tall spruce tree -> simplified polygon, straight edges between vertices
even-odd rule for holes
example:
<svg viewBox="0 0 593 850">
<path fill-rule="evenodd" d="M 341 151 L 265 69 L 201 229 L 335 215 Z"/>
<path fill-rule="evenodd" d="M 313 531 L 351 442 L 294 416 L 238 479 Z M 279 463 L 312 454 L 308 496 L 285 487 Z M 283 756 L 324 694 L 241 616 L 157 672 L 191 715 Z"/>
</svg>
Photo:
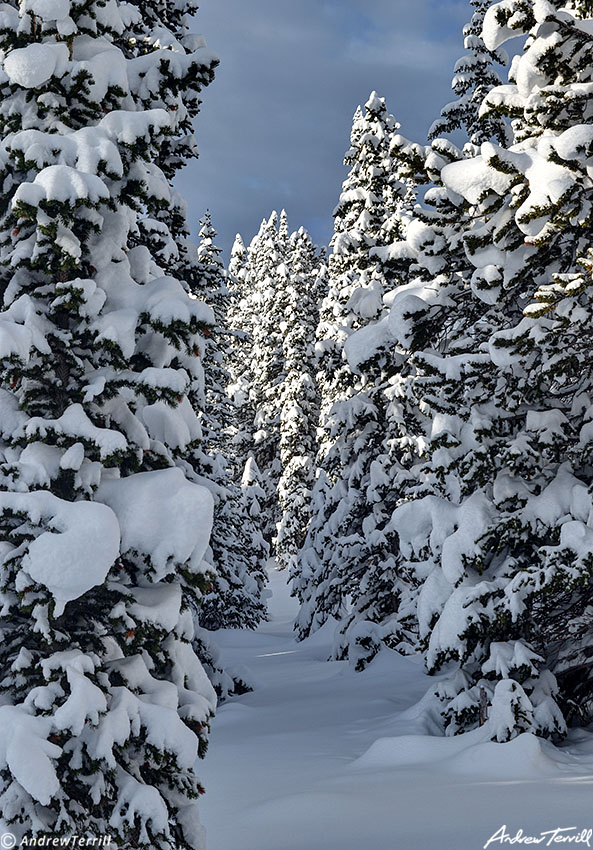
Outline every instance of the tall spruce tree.
<svg viewBox="0 0 593 850">
<path fill-rule="evenodd" d="M 283 210 L 280 216 L 274 211 L 268 219 L 264 219 L 246 254 L 242 242 L 236 241 L 233 262 L 235 288 L 232 318 L 243 338 L 231 363 L 231 390 L 237 406 L 237 418 L 233 440 L 238 457 L 237 472 L 242 475 L 247 459 L 253 458 L 259 471 L 261 485 L 265 493 L 261 508 L 262 531 L 269 545 L 273 544 L 280 515 L 277 488 L 282 469 L 280 458 L 280 402 L 281 386 L 285 376 L 283 340 L 285 327 L 283 323 L 288 301 L 289 271 L 287 263 L 289 252 L 287 216 Z"/>
<path fill-rule="evenodd" d="M 592 144 L 590 127 L 591 37 L 578 19 L 587 10 L 574 3 L 573 14 L 550 2 L 497 3 L 485 16 L 484 39 L 490 50 L 514 35 L 526 34 L 526 49 L 511 68 L 509 85 L 491 90 L 483 106 L 511 117 L 519 143 L 508 148 L 485 142 L 478 157 L 442 168 L 442 179 L 466 224 L 463 242 L 474 272 L 464 275 L 466 309 L 448 313 L 448 345 L 443 349 L 417 351 L 415 385 L 433 422 L 425 468 L 433 493 L 396 509 L 394 520 L 401 547 L 411 562 L 432 565 L 419 596 L 418 619 L 429 672 L 451 671 L 436 688 L 447 733 L 456 733 L 487 721 L 491 737 L 503 741 L 525 731 L 551 737 L 563 735 L 567 722 L 589 721 L 593 707 L 589 601 L 593 579 L 589 523 L 592 513 L 590 468 L 587 451 L 591 386 L 589 370 L 580 366 L 576 346 L 587 346 L 590 294 L 591 193 L 585 171 Z"/>
<path fill-rule="evenodd" d="M 325 271 L 320 268 L 316 250 L 307 232 L 301 227 L 290 239 L 288 262 L 287 308 L 282 319 L 284 369 L 285 375 L 280 392 L 280 460 L 282 469 L 278 484 L 278 495 L 281 514 L 277 532 L 275 549 L 278 567 L 294 570 L 296 557 L 304 542 L 310 519 L 310 503 L 315 471 L 316 433 L 319 416 L 319 394 L 315 379 L 315 329 L 318 322 L 319 306 L 324 287 Z"/>
<path fill-rule="evenodd" d="M 254 311 L 252 282 L 249 264 L 249 254 L 240 234 L 237 234 L 232 248 L 228 271 L 228 281 L 230 296 L 228 308 L 228 322 L 234 333 L 234 343 L 229 353 L 227 363 L 229 374 L 228 393 L 233 405 L 233 412 L 229 450 L 235 482 L 241 480 L 248 460 L 251 454 L 253 439 L 253 426 L 255 415 L 252 393 L 253 377 L 253 364 L 251 355 L 253 335 L 253 324 L 258 314 Z"/>
<path fill-rule="evenodd" d="M 263 535 L 272 546 L 275 540 L 277 525 L 280 520 L 280 507 L 278 497 L 278 485 L 282 470 L 280 455 L 280 427 L 281 387 L 286 375 L 284 356 L 284 336 L 283 323 L 288 303 L 289 271 L 287 263 L 288 253 L 288 230 L 285 211 L 281 211 L 280 222 L 277 213 L 273 212 L 250 249 L 251 284 L 253 288 L 253 304 L 257 319 L 254 323 L 251 356 L 253 367 L 252 397 L 254 409 L 253 454 L 262 477 L 262 486 L 266 495 L 262 504 Z"/>
<path fill-rule="evenodd" d="M 202 415 L 205 445 L 210 453 L 220 453 L 227 443 L 228 432 L 232 418 L 232 404 L 227 392 L 230 377 L 226 366 L 224 353 L 233 341 L 233 335 L 228 326 L 228 314 L 230 297 L 225 270 L 220 258 L 221 250 L 215 243 L 217 234 L 212 224 L 210 213 L 206 212 L 200 222 L 199 243 L 195 256 L 193 280 L 191 287 L 192 294 L 208 303 L 213 311 L 215 323 L 208 336 L 203 357 L 205 376 L 205 407 Z"/>
<path fill-rule="evenodd" d="M 402 259 L 389 245 L 403 237 L 405 211 L 409 204 L 409 187 L 391 158 L 391 146 L 399 125 L 387 111 L 385 101 L 373 92 L 364 108 L 355 112 L 350 147 L 344 162 L 350 167 L 335 214 L 334 234 L 329 262 L 329 292 L 322 304 L 317 335 L 320 356 L 318 377 L 321 393 L 321 441 L 317 463 L 317 481 L 312 494 L 313 519 L 296 567 L 294 589 L 302 603 L 297 622 L 298 636 L 305 637 L 331 616 L 340 617 L 345 614 L 344 601 L 359 581 L 366 536 L 363 521 L 367 508 L 364 482 L 383 436 L 383 414 L 375 388 L 381 368 L 376 364 L 367 374 L 354 374 L 346 360 L 344 348 L 351 334 L 384 314 L 383 296 L 396 284 L 397 276 L 403 272 Z"/>
<path fill-rule="evenodd" d="M 233 404 L 227 392 L 230 378 L 226 365 L 226 352 L 233 347 L 237 334 L 229 328 L 227 316 L 230 297 L 219 249 L 215 244 L 216 234 L 207 212 L 201 221 L 200 240 L 191 277 L 190 291 L 212 307 L 215 323 L 208 333 L 202 358 L 205 372 L 205 406 L 201 415 L 202 441 L 190 457 L 190 463 L 206 485 L 211 487 L 214 498 L 214 513 L 211 549 L 211 560 L 216 572 L 211 585 L 201 601 L 199 616 L 200 625 L 207 629 L 255 627 L 265 615 L 265 606 L 262 600 L 262 590 L 266 582 L 264 553 L 254 550 L 253 541 L 257 536 L 257 530 L 246 508 L 240 483 L 233 472 L 233 462 L 228 450 L 233 421 Z"/>
<path fill-rule="evenodd" d="M 232 249 L 228 272 L 231 295 L 229 307 L 229 324 L 233 329 L 234 343 L 228 360 L 230 376 L 229 393 L 233 401 L 233 417 L 229 455 L 234 481 L 240 488 L 240 499 L 241 511 L 248 519 L 247 525 L 251 535 L 246 552 L 252 563 L 251 572 L 257 572 L 268 560 L 270 553 L 270 523 L 265 512 L 270 495 L 269 487 L 263 491 L 264 477 L 260 472 L 254 456 L 255 451 L 254 436 L 257 405 L 261 400 L 255 389 L 254 376 L 260 366 L 254 355 L 254 338 L 256 326 L 260 320 L 259 296 L 257 288 L 257 274 L 264 252 L 263 243 L 273 250 L 274 240 L 269 241 L 267 235 L 269 220 L 263 220 L 258 233 L 247 248 L 238 233 Z M 266 531 L 268 539 L 263 538 Z"/>
<path fill-rule="evenodd" d="M 359 378 L 359 396 L 367 400 L 374 413 L 375 425 L 365 436 L 359 461 L 336 515 L 342 529 L 350 529 L 349 546 L 338 559 L 337 586 L 349 587 L 349 602 L 336 633 L 334 656 L 348 659 L 360 670 L 386 645 L 403 652 L 418 651 L 417 597 L 429 566 L 420 559 L 412 562 L 401 548 L 393 514 L 396 508 L 432 493 L 432 482 L 425 469 L 426 449 L 432 431 L 428 408 L 439 391 L 439 377 L 419 374 L 416 354 L 428 348 L 442 353 L 470 322 L 476 311 L 468 311 L 465 284 L 471 265 L 464 251 L 462 238 L 467 217 L 451 202 L 440 175 L 446 165 L 467 160 L 476 149 L 468 144 L 461 150 L 444 138 L 425 146 L 412 143 L 399 134 L 392 137 L 390 148 L 393 172 L 400 180 L 399 204 L 388 223 L 394 241 L 371 252 L 385 263 L 383 274 L 393 287 L 384 300 L 390 305 L 378 321 L 372 321 L 350 335 L 343 346 L 351 369 Z M 409 199 L 418 185 L 431 184 L 424 194 L 424 205 L 415 205 L 412 212 Z"/>
<path fill-rule="evenodd" d="M 91 2 L 81 6 L 55 2 L 4 7 L 1 34 L 0 166 L 4 185 L 0 217 L 0 401 L 2 412 L 0 519 L 2 621 L 1 794 L 4 826 L 16 835 L 111 836 L 118 845 L 151 848 L 203 848 L 196 801 L 202 790 L 196 774 L 197 756 L 202 755 L 216 698 L 195 652 L 192 613 L 209 578 L 205 561 L 213 502 L 207 490 L 188 481 L 174 462 L 200 432 L 186 394 L 200 370 L 196 353 L 214 316 L 202 302 L 189 299 L 182 283 L 164 273 L 166 262 L 152 252 L 152 231 L 145 223 L 167 209 L 163 226 L 174 241 L 183 219 L 168 182 L 195 148 L 190 132 L 202 87 L 211 81 L 217 60 L 187 28 L 186 15 L 195 11 L 191 3 L 129 4 Z M 175 448 L 165 446 L 161 438 L 163 422 L 178 435 Z"/>
</svg>

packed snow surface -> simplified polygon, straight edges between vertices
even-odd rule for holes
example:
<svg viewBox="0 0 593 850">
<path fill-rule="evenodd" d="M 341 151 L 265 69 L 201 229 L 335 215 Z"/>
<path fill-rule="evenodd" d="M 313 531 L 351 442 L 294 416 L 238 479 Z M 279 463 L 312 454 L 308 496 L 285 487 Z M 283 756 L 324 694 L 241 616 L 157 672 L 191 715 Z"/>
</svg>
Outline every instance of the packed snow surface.
<svg viewBox="0 0 593 850">
<path fill-rule="evenodd" d="M 286 573 L 271 571 L 271 619 L 255 632 L 223 630 L 216 634 L 226 665 L 247 667 L 255 690 L 220 706 L 213 725 L 210 751 L 200 770 L 207 790 L 200 809 L 207 831 L 207 850 L 480 850 L 498 833 L 488 847 L 511 846 L 500 831 L 504 824 L 508 837 L 538 837 L 547 830 L 578 828 L 558 834 L 572 837 L 592 827 L 591 788 L 593 781 L 593 733 L 577 730 L 561 749 L 526 733 L 503 745 L 490 742 L 480 730 L 452 738 L 435 737 L 421 699 L 431 683 L 418 662 L 385 650 L 364 673 L 355 673 L 346 662 L 327 662 L 334 636 L 331 623 L 305 642 L 295 643 L 291 629 L 297 606 L 285 585 Z M 547 846 L 548 835 L 537 846 Z"/>
</svg>

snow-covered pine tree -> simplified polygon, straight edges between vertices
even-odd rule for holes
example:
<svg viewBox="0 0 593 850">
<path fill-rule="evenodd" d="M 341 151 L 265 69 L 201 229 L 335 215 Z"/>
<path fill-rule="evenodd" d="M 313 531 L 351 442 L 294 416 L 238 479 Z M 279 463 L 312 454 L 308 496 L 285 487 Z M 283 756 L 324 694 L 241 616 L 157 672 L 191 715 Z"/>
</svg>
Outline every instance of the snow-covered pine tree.
<svg viewBox="0 0 593 850">
<path fill-rule="evenodd" d="M 255 286 L 255 275 L 257 247 L 263 240 L 268 223 L 265 219 L 247 250 L 241 236 L 237 234 L 231 253 L 228 274 L 231 297 L 229 307 L 229 326 L 233 328 L 234 344 L 230 353 L 228 364 L 230 375 L 229 393 L 233 401 L 232 438 L 228 449 L 234 480 L 240 485 L 241 493 L 240 500 L 241 510 L 248 516 L 252 535 L 248 550 L 253 572 L 270 557 L 270 544 L 263 538 L 262 529 L 266 521 L 261 509 L 265 496 L 262 486 L 262 477 L 254 457 L 254 439 L 256 404 L 254 388 L 254 374 L 257 367 L 253 353 L 253 341 L 255 325 L 258 320 L 257 292 Z"/>
<path fill-rule="evenodd" d="M 471 143 L 478 145 L 485 141 L 493 140 L 500 144 L 505 144 L 511 140 L 510 128 L 502 115 L 491 111 L 486 115 L 479 113 L 487 93 L 495 87 L 501 85 L 502 81 L 494 66 L 506 66 L 509 60 L 505 51 L 500 48 L 489 50 L 482 39 L 482 30 L 484 17 L 494 0 L 469 0 L 474 10 L 471 21 L 463 27 L 464 47 L 469 53 L 460 58 L 456 63 L 451 87 L 457 96 L 456 100 L 443 107 L 440 118 L 435 121 L 429 131 L 429 140 L 462 129 Z"/>
<path fill-rule="evenodd" d="M 397 532 L 392 522 L 393 512 L 403 502 L 416 498 L 427 489 L 418 468 L 426 442 L 426 419 L 409 389 L 415 372 L 406 339 L 395 343 L 390 334 L 389 355 L 387 353 L 383 328 L 368 327 L 350 337 L 350 361 L 354 370 L 364 369 L 365 359 L 375 347 L 381 352 L 380 359 L 392 367 L 383 371 L 369 393 L 381 415 L 361 479 L 358 517 L 346 514 L 349 527 L 358 525 L 361 544 L 357 559 L 349 563 L 351 592 L 350 605 L 336 633 L 334 648 L 335 658 L 348 658 L 357 670 L 362 670 L 385 644 L 402 652 L 417 650 L 415 600 L 420 580 L 417 570 L 401 557 Z M 376 330 L 376 340 L 371 332 Z"/>
<path fill-rule="evenodd" d="M 238 232 L 235 237 L 231 250 L 231 254 L 227 272 L 229 281 L 229 286 L 231 297 L 229 303 L 228 312 L 229 318 L 237 318 L 237 320 L 232 322 L 233 326 L 239 324 L 239 319 L 247 320 L 246 317 L 240 307 L 241 298 L 245 297 L 243 279 L 246 272 L 248 257 L 248 253 L 242 237 Z"/>
<path fill-rule="evenodd" d="M 297 622 L 298 633 L 303 638 L 332 616 L 344 615 L 343 602 L 359 578 L 352 568 L 362 563 L 364 500 L 362 480 L 368 472 L 371 459 L 382 436 L 382 413 L 377 406 L 378 397 L 366 393 L 367 375 L 354 375 L 344 357 L 344 345 L 351 334 L 382 315 L 384 293 L 392 288 L 408 261 L 387 248 L 396 239 L 401 239 L 405 225 L 403 213 L 409 205 L 409 184 L 403 180 L 390 154 L 391 144 L 399 126 L 386 109 L 385 100 L 373 92 L 363 110 L 359 107 L 355 113 L 351 136 L 351 146 L 344 160 L 350 169 L 334 214 L 335 225 L 329 260 L 329 292 L 322 304 L 317 335 L 320 363 L 318 377 L 321 394 L 321 422 L 317 480 L 312 496 L 312 522 L 295 571 L 294 588 L 302 603 Z"/>
<path fill-rule="evenodd" d="M 440 167 L 464 155 L 446 140 L 422 148 L 395 134 L 390 145 L 394 173 L 399 176 L 404 200 L 389 221 L 393 242 L 372 252 L 387 264 L 385 276 L 391 287 L 384 300 L 391 306 L 378 321 L 370 322 L 350 335 L 343 346 L 351 369 L 359 378 L 359 397 L 369 401 L 375 413 L 375 426 L 362 439 L 361 459 L 337 514 L 342 527 L 352 529 L 351 544 L 340 561 L 343 583 L 350 588 L 349 606 L 335 635 L 334 656 L 348 659 L 359 670 L 369 663 L 384 644 L 405 652 L 417 649 L 416 594 L 424 575 L 421 565 L 409 564 L 400 551 L 397 532 L 391 520 L 395 507 L 426 493 L 427 483 L 420 467 L 427 440 L 427 422 L 422 400 L 413 390 L 416 368 L 412 355 L 416 348 L 432 341 L 438 348 L 447 337 L 443 327 L 444 305 L 454 305 L 452 296 L 458 287 L 459 275 L 455 262 L 461 252 L 456 245 L 459 226 L 451 223 L 451 203 L 444 203 L 440 187 Z M 437 184 L 424 195 L 431 207 L 415 206 L 413 216 L 408 201 L 415 185 L 423 182 Z"/>
<path fill-rule="evenodd" d="M 261 484 L 261 475 L 254 459 L 250 457 L 246 462 L 241 482 L 241 508 L 249 517 L 252 522 L 253 536 L 249 543 L 249 552 L 253 566 L 251 572 L 255 571 L 257 565 L 264 562 L 269 558 L 270 550 L 269 544 L 265 540 L 261 531 L 262 526 L 261 517 L 261 507 L 265 494 Z"/>
<path fill-rule="evenodd" d="M 304 542 L 310 519 L 310 501 L 315 472 L 316 434 L 319 417 L 319 394 L 315 379 L 315 331 L 317 324 L 326 270 L 321 270 L 315 248 L 308 233 L 301 227 L 290 239 L 288 266 L 287 307 L 280 326 L 283 335 L 284 377 L 280 392 L 280 441 L 279 446 L 282 471 L 278 483 L 278 494 L 281 516 L 277 532 L 275 550 L 279 568 L 295 569 L 295 559 Z"/>
<path fill-rule="evenodd" d="M 416 184 L 432 184 L 425 193 L 423 206 L 416 205 L 412 214 L 405 200 L 392 218 L 396 226 L 391 243 L 372 252 L 390 262 L 394 289 L 389 295 L 390 313 L 352 334 L 344 345 L 352 370 L 360 374 L 366 396 L 372 401 L 379 423 L 366 447 L 366 463 L 344 502 L 350 508 L 338 514 L 343 527 L 358 528 L 359 550 L 352 559 L 340 559 L 350 576 L 342 583 L 350 588 L 350 609 L 336 633 L 335 656 L 346 657 L 360 670 L 384 644 L 405 651 L 417 648 L 417 595 L 430 567 L 426 560 L 401 549 L 392 517 L 396 507 L 431 494 L 433 484 L 424 464 L 432 427 L 427 411 L 437 408 L 441 375 L 418 370 L 417 355 L 425 349 L 441 353 L 453 347 L 480 311 L 476 306 L 468 310 L 466 290 L 471 268 L 462 241 L 467 215 L 452 203 L 442 183 L 441 172 L 447 164 L 468 159 L 476 149 L 469 142 L 462 151 L 446 139 L 438 139 L 428 146 L 413 144 L 400 135 L 394 135 L 390 147 L 394 172 L 408 188 L 408 196 Z M 479 20 L 473 20 L 473 29 L 481 28 L 482 7 Z"/>
<path fill-rule="evenodd" d="M 205 411 L 203 416 L 205 444 L 210 452 L 221 451 L 228 441 L 228 431 L 232 418 L 232 404 L 227 392 L 227 388 L 230 378 L 225 362 L 223 353 L 228 347 L 232 337 L 227 318 L 230 298 L 224 267 L 220 258 L 221 250 L 215 243 L 217 234 L 212 224 L 210 212 L 208 210 L 200 221 L 199 242 L 197 252 L 195 270 L 195 281 L 192 287 L 192 293 L 210 305 L 213 311 L 215 323 L 209 334 L 204 352 L 205 384 Z"/>
<path fill-rule="evenodd" d="M 312 374 L 314 328 L 322 286 L 317 253 L 303 228 L 289 238 L 287 217 L 284 209 L 279 217 L 275 212 L 263 222 L 247 253 L 239 236 L 235 242 L 229 271 L 234 287 L 232 314 L 242 336 L 231 366 L 233 374 L 232 390 L 237 406 L 237 420 L 233 442 L 237 458 L 236 471 L 251 477 L 244 464 L 251 458 L 258 487 L 262 488 L 256 509 L 268 544 L 274 543 L 278 533 L 280 562 L 284 566 L 291 562 L 307 524 L 307 505 L 310 482 L 313 435 L 317 422 L 317 396 Z"/>
<path fill-rule="evenodd" d="M 212 79 L 216 58 L 187 30 L 186 14 L 196 10 L 190 3 L 143 3 L 143 9 L 123 3 L 23 3 L 18 9 L 7 4 L 1 12 L 0 143 L 3 201 L 0 210 L 0 393 L 2 436 L 0 448 L 1 624 L 1 803 L 4 827 L 17 835 L 111 836 L 117 845 L 147 848 L 203 848 L 196 800 L 202 790 L 195 771 L 198 754 L 203 754 L 216 697 L 193 647 L 192 609 L 209 579 L 205 563 L 213 501 L 207 490 L 188 481 L 174 460 L 199 434 L 199 423 L 185 395 L 200 371 L 196 353 L 213 318 L 210 308 L 188 296 L 181 282 L 165 275 L 144 243 L 142 222 L 171 204 L 170 176 L 192 150 L 190 127 L 199 107 L 199 90 Z M 162 443 L 163 429 L 177 434 L 175 450 Z"/>
<path fill-rule="evenodd" d="M 252 381 L 250 391 L 254 412 L 252 453 L 258 467 L 265 496 L 261 505 L 262 531 L 268 543 L 272 544 L 275 539 L 277 524 L 280 520 L 280 509 L 278 499 L 278 484 L 282 470 L 280 458 L 280 393 L 285 374 L 282 325 L 288 302 L 289 269 L 285 261 L 288 255 L 286 215 L 282 212 L 279 225 L 278 214 L 274 211 L 267 221 L 263 222 L 259 232 L 250 245 L 248 271 L 251 293 L 249 307 L 253 312 L 252 326 L 251 369 Z"/>
<path fill-rule="evenodd" d="M 435 492 L 397 509 L 394 520 L 402 548 L 411 560 L 434 565 L 420 593 L 418 613 L 429 671 L 456 668 L 436 689 L 448 734 L 478 726 L 488 705 L 488 731 L 495 740 L 506 740 L 526 730 L 545 736 L 563 735 L 567 722 L 590 720 L 593 705 L 590 597 L 593 575 L 589 524 L 593 515 L 589 448 L 591 377 L 580 356 L 588 344 L 590 307 L 591 189 L 585 166 L 593 146 L 590 123 L 592 67 L 590 25 L 581 23 L 582 5 L 571 11 L 546 1 L 512 2 L 492 6 L 485 18 L 484 39 L 492 50 L 514 35 L 527 34 L 526 50 L 512 64 L 509 85 L 491 90 L 484 106 L 510 116 L 521 142 L 508 148 L 485 142 L 479 157 L 442 168 L 442 179 L 466 223 L 464 241 L 474 272 L 466 278 L 466 309 L 451 318 L 448 348 L 417 353 L 417 387 L 438 380 L 438 393 L 424 394 L 425 408 L 432 415 L 432 441 L 425 469 Z"/>
<path fill-rule="evenodd" d="M 201 443 L 188 458 L 201 483 L 211 487 L 214 498 L 214 515 L 211 541 L 211 560 L 216 572 L 211 585 L 201 601 L 199 616 L 200 625 L 206 629 L 255 627 L 265 614 L 262 591 L 265 581 L 265 553 L 260 552 L 260 558 L 256 559 L 252 543 L 259 533 L 246 508 L 240 484 L 233 474 L 232 460 L 227 455 L 233 420 L 233 404 L 227 392 L 230 376 L 225 363 L 225 355 L 233 344 L 236 335 L 228 326 L 227 316 L 230 297 L 224 268 L 220 258 L 221 251 L 215 244 L 216 232 L 212 225 L 210 214 L 206 213 L 201 222 L 200 239 L 191 276 L 190 291 L 213 308 L 214 326 L 208 330 L 202 360 L 205 372 L 205 405 L 200 417 L 203 435 Z"/>
<path fill-rule="evenodd" d="M 282 209 L 279 217 L 278 224 L 277 253 L 280 262 L 284 263 L 288 263 L 291 250 L 288 221 L 288 217 L 285 209 Z"/>
<path fill-rule="evenodd" d="M 253 335 L 253 323 L 256 317 L 253 300 L 254 296 L 250 271 L 248 251 L 240 234 L 237 234 L 232 248 L 230 261 L 227 272 L 230 297 L 228 308 L 228 323 L 234 333 L 234 343 L 229 353 L 227 364 L 229 375 L 228 393 L 233 405 L 232 437 L 229 447 L 235 481 L 241 481 L 253 444 L 253 426 L 255 415 L 252 396 L 253 368 L 251 355 Z"/>
<path fill-rule="evenodd" d="M 201 601 L 199 613 L 199 624 L 209 630 L 224 628 L 255 628 L 267 615 L 262 595 L 267 579 L 265 568 L 268 558 L 268 549 L 260 543 L 260 516 L 250 514 L 250 503 L 240 486 L 231 479 L 227 465 L 216 471 L 218 477 L 221 482 L 215 492 L 215 504 L 212 534 L 212 561 L 215 571 L 215 575 Z"/>
<path fill-rule="evenodd" d="M 228 274 L 233 285 L 237 285 L 241 279 L 247 264 L 248 254 L 241 234 L 237 233 L 231 249 L 231 254 L 228 269 Z M 237 309 L 232 299 L 229 308 L 229 315 L 233 315 L 233 309 Z M 241 290 L 237 288 L 237 291 L 233 293 L 238 301 L 242 294 Z"/>
</svg>

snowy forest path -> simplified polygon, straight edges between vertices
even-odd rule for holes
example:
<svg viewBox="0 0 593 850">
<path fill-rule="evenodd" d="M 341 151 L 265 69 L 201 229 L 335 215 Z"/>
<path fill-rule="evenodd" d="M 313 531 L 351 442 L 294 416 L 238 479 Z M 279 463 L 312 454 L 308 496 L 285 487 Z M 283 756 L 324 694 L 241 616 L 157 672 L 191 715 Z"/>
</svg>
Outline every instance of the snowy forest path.
<svg viewBox="0 0 593 850">
<path fill-rule="evenodd" d="M 223 630 L 214 635 L 227 668 L 245 667 L 254 690 L 220 706 L 212 728 L 211 749 L 201 770 L 207 792 L 200 809 L 207 831 L 207 850 L 479 850 L 504 823 L 514 837 L 520 828 L 537 837 L 542 830 L 564 827 L 593 828 L 591 793 L 593 782 L 593 734 L 578 731 L 567 749 L 560 751 L 528 734 L 504 745 L 482 741 L 479 731 L 450 739 L 427 736 L 427 721 L 418 703 L 430 684 L 416 660 L 402 658 L 386 649 L 364 673 L 355 673 L 346 662 L 328 662 L 333 636 L 332 623 L 306 641 L 297 644 L 291 631 L 297 603 L 290 598 L 284 571 L 270 570 L 270 619 L 255 631 Z"/>
</svg>

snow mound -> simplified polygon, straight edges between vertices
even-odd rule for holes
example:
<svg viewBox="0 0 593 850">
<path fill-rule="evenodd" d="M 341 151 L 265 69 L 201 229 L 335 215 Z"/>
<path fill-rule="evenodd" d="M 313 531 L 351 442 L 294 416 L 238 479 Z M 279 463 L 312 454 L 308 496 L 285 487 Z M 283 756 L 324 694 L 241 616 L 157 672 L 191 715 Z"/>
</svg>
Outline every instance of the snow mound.
<svg viewBox="0 0 593 850">
<path fill-rule="evenodd" d="M 391 738 L 380 738 L 361 756 L 354 761 L 349 768 L 357 770 L 389 769 L 414 766 L 433 765 L 438 761 L 441 772 L 486 778 L 525 779 L 539 779 L 543 776 L 556 774 L 560 765 L 545 751 L 551 746 L 530 733 L 525 733 L 506 743 L 499 743 L 484 739 L 489 734 L 486 726 L 465 734 L 452 737 L 438 737 L 415 735 L 407 735 Z"/>
<path fill-rule="evenodd" d="M 173 448 L 185 449 L 191 441 L 199 439 L 202 433 L 199 420 L 194 412 L 188 399 L 185 396 L 176 409 L 163 401 L 159 401 L 152 405 L 146 406 L 142 412 L 142 419 L 152 439 L 162 442 Z"/>
<path fill-rule="evenodd" d="M 129 606 L 130 615 L 142 621 L 151 623 L 169 632 L 173 631 L 179 620 L 179 616 L 182 605 L 181 588 L 177 583 L 167 584 L 159 583 L 152 587 L 135 588 L 132 592 L 136 601 Z"/>
<path fill-rule="evenodd" d="M 153 109 L 138 113 L 121 110 L 111 112 L 101 120 L 100 126 L 105 129 L 110 137 L 119 144 L 130 145 L 137 143 L 138 139 L 150 140 L 151 133 L 160 132 L 171 129 L 171 116 L 163 109 Z"/>
<path fill-rule="evenodd" d="M 461 774 L 499 778 L 522 779 L 535 779 L 556 774 L 559 769 L 558 763 L 546 751 L 550 745 L 541 739 L 530 733 L 523 733 L 511 741 L 504 743 L 489 741 L 470 747 L 451 759 L 450 766 L 453 772 Z"/>
</svg>

